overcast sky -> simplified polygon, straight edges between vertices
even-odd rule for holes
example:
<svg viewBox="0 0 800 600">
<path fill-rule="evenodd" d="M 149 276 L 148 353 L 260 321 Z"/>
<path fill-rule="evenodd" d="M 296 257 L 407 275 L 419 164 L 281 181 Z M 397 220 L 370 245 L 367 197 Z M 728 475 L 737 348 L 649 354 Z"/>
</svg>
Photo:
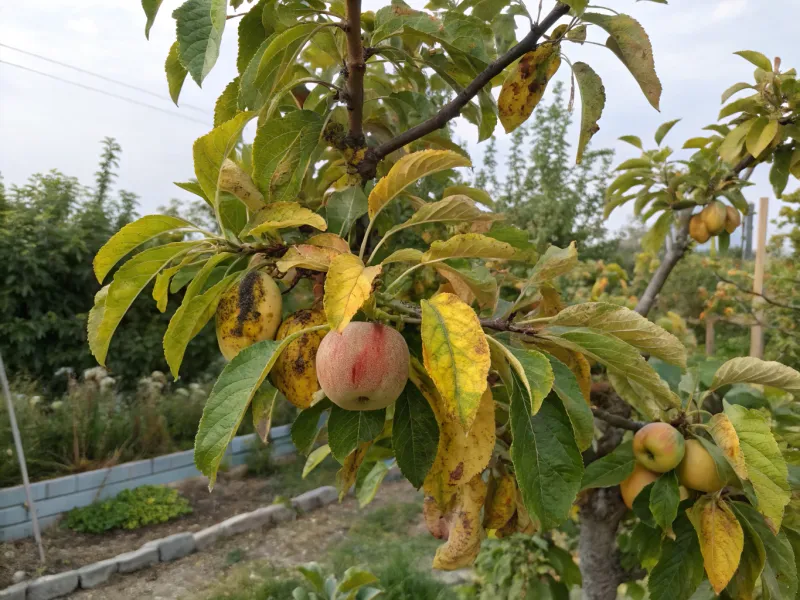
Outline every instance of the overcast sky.
<svg viewBox="0 0 800 600">
<path fill-rule="evenodd" d="M 0 1 L 0 43 L 50 58 L 148 90 L 158 97 L 101 80 L 0 46 L 0 59 L 148 104 L 165 112 L 133 104 L 0 63 L 0 171 L 6 184 L 23 184 L 31 174 L 55 168 L 91 184 L 102 138 L 114 136 L 123 148 L 118 185 L 141 196 L 140 213 L 150 213 L 173 198 L 188 197 L 171 182 L 192 178 L 191 148 L 193 140 L 210 130 L 214 100 L 235 74 L 236 35 L 234 22 L 229 22 L 218 63 L 200 89 L 187 77 L 179 109 L 170 103 L 162 64 L 176 35 L 171 13 L 181 0 L 165 0 L 148 42 L 143 35 L 145 18 L 137 0 L 28 0 L 23 4 Z M 800 21 L 800 2 L 793 0 L 670 0 L 669 6 L 648 2 L 606 0 L 607 4 L 640 20 L 650 36 L 663 89 L 660 114 L 648 104 L 632 77 L 612 54 L 596 46 L 566 45 L 567 57 L 590 63 L 604 80 L 608 100 L 593 145 L 613 147 L 621 160 L 637 152 L 615 138 L 632 133 L 651 143 L 654 129 L 665 120 L 683 117 L 665 141 L 678 148 L 686 138 L 702 134 L 701 127 L 716 120 L 721 92 L 736 81 L 751 81 L 753 66 L 731 53 L 744 49 L 758 50 L 770 57 L 781 56 L 784 65 L 800 67 L 800 50 L 795 29 Z M 747 190 L 748 200 L 772 195 L 767 178 L 768 166 L 761 166 L 752 179 L 757 185 Z M 457 134 L 468 143 L 476 165 L 483 151 L 470 124 L 458 123 Z M 609 223 L 614 229 L 626 221 L 630 212 L 617 210 Z M 389 1 L 364 0 L 365 8 L 376 9 Z M 507 146 L 507 138 L 498 125 L 497 134 L 501 149 Z M 776 215 L 781 201 L 771 199 L 770 218 Z M 566 78 L 568 70 L 564 64 L 558 76 Z M 420 8 L 425 1 L 414 0 L 410 4 Z M 527 0 L 532 13 L 538 3 Z M 797 188 L 797 180 L 791 180 L 789 190 Z"/>
</svg>

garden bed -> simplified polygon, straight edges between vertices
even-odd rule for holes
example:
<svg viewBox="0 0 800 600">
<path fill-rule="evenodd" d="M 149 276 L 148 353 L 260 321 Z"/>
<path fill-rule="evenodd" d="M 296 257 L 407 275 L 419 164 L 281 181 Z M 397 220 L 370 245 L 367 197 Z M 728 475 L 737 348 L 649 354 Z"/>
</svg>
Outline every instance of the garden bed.
<svg viewBox="0 0 800 600">
<path fill-rule="evenodd" d="M 28 578 L 70 570 L 139 548 L 145 542 L 181 532 L 194 532 L 220 522 L 232 516 L 271 504 L 275 500 L 292 496 L 333 481 L 336 465 L 331 461 L 322 465 L 305 480 L 300 479 L 301 462 L 295 461 L 282 467 L 268 478 L 236 478 L 222 472 L 213 493 L 209 493 L 206 478 L 193 478 L 174 485 L 188 500 L 194 512 L 176 520 L 131 531 L 117 530 L 98 535 L 77 533 L 62 527 L 55 527 L 42 533 L 47 562 L 43 569 L 39 563 L 36 545 L 33 539 L 26 539 L 0 544 L 0 590 L 12 584 L 13 573 L 24 570 Z"/>
</svg>

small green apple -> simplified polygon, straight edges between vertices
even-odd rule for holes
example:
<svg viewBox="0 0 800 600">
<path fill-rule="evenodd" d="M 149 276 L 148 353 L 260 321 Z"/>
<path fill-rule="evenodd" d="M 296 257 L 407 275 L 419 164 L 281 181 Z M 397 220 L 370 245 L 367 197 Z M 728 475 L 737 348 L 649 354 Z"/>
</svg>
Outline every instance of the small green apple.
<svg viewBox="0 0 800 600">
<path fill-rule="evenodd" d="M 676 468 L 684 457 L 685 449 L 684 439 L 678 430 L 666 423 L 655 422 L 645 426 L 636 433 L 633 440 L 633 452 L 637 461 L 652 472 L 663 473 Z"/>
</svg>

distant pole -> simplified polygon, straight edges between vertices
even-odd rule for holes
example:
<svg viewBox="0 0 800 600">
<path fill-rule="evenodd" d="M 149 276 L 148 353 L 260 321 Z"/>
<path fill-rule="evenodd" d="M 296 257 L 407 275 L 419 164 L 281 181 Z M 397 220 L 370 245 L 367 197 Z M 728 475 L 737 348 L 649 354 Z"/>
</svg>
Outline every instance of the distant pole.
<svg viewBox="0 0 800 600">
<path fill-rule="evenodd" d="M 764 347 L 762 320 L 764 315 L 758 308 L 763 302 L 761 295 L 763 291 L 764 270 L 766 254 L 766 238 L 768 214 L 768 198 L 762 197 L 759 204 L 757 242 L 753 287 L 754 296 L 753 305 L 757 322 L 751 329 L 750 357 L 762 358 Z"/>
<path fill-rule="evenodd" d="M 20 467 L 25 492 L 33 527 L 34 536 L 38 547 L 40 560 L 43 564 L 45 561 L 45 557 L 35 504 L 30 489 L 30 485 L 24 453 L 9 386 L 4 365 L 0 354 L 0 382 L 7 404 L 12 432 Z"/>
<path fill-rule="evenodd" d="M 745 216 L 743 229 L 742 258 L 744 260 L 748 260 L 752 259 L 753 222 L 753 218 L 755 209 L 755 205 L 752 203 L 748 203 L 748 214 Z"/>
</svg>

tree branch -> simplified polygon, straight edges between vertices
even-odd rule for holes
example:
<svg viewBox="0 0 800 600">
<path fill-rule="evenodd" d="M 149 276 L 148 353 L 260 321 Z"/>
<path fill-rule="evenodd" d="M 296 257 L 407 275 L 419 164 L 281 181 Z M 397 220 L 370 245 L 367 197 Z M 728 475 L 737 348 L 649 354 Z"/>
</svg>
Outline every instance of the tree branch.
<svg viewBox="0 0 800 600">
<path fill-rule="evenodd" d="M 363 132 L 364 77 L 366 69 L 366 65 L 361 35 L 361 0 L 347 0 L 346 5 L 347 80 L 346 89 L 346 101 L 349 117 L 349 142 L 356 147 L 362 147 L 365 142 Z"/>
<path fill-rule="evenodd" d="M 744 288 L 734 281 L 726 278 L 716 271 L 715 272 L 716 277 L 723 282 L 734 286 L 742 293 L 758 297 L 762 299 L 769 304 L 777 307 L 796 311 L 800 311 L 800 306 L 791 305 L 778 302 L 763 294 L 755 291 Z"/>
<path fill-rule="evenodd" d="M 633 431 L 637 431 L 646 425 L 646 423 L 631 420 L 611 413 L 602 409 L 596 407 L 592 407 L 592 411 L 595 417 L 615 427 L 622 429 Z"/>
<path fill-rule="evenodd" d="M 550 13 L 534 26 L 524 38 L 507 52 L 488 65 L 470 84 L 451 101 L 440 109 L 438 113 L 424 122 L 373 148 L 369 149 L 365 158 L 359 165 L 359 172 L 364 180 L 374 178 L 376 165 L 387 155 L 418 139 L 443 127 L 450 121 L 460 115 L 462 109 L 488 84 L 507 67 L 523 55 L 537 47 L 538 40 L 550 27 L 569 11 L 569 6 L 558 2 Z"/>
</svg>

